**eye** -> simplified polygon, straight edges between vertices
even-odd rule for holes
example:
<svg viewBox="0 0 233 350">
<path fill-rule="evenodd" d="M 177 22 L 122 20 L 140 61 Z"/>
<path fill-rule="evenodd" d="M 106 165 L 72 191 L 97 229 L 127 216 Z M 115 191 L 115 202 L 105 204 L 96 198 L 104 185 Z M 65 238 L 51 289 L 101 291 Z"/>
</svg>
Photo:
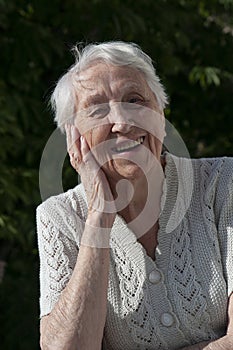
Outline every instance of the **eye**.
<svg viewBox="0 0 233 350">
<path fill-rule="evenodd" d="M 127 103 L 124 104 L 124 109 L 129 110 L 136 110 L 140 109 L 144 106 L 145 102 L 142 96 L 136 96 L 132 95 L 134 96 L 129 96 L 126 100 Z"/>
<path fill-rule="evenodd" d="M 106 116 L 109 112 L 109 106 L 107 105 L 99 105 L 101 106 L 97 106 L 89 108 L 87 115 L 88 117 L 95 118 L 102 118 Z"/>
<path fill-rule="evenodd" d="M 139 97 L 133 97 L 129 98 L 128 102 L 131 103 L 139 104 L 143 102 L 143 99 Z"/>
</svg>

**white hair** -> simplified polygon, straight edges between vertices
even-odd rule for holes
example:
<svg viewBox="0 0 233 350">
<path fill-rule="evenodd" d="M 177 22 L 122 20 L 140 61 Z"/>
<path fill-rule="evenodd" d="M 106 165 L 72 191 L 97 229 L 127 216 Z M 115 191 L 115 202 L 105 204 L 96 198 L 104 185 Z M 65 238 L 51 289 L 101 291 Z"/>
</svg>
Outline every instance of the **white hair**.
<svg viewBox="0 0 233 350">
<path fill-rule="evenodd" d="M 73 119 L 76 111 L 77 99 L 77 78 L 80 73 L 97 61 L 107 62 L 108 63 L 119 66 L 127 66 L 138 70 L 144 74 L 145 79 L 155 96 L 161 110 L 163 110 L 168 102 L 168 98 L 153 65 L 152 60 L 148 55 L 144 53 L 138 45 L 134 43 L 128 43 L 120 41 L 112 41 L 95 44 L 90 44 L 80 49 L 77 44 L 73 49 L 76 60 L 74 65 L 61 77 L 57 84 L 51 97 L 51 104 L 55 114 L 55 121 L 58 127 L 63 131 L 65 122 L 73 123 Z"/>
</svg>

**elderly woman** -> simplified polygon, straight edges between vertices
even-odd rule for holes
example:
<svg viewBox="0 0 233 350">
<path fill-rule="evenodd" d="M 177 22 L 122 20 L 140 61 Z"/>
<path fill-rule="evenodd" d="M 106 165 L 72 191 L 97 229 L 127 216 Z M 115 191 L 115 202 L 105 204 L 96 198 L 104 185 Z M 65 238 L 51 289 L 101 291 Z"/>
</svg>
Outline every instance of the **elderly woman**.
<svg viewBox="0 0 233 350">
<path fill-rule="evenodd" d="M 168 152 L 162 155 L 162 145 L 165 134 L 163 110 L 168 100 L 150 59 L 137 45 L 121 42 L 111 42 L 87 46 L 81 52 L 76 48 L 76 62 L 58 83 L 52 97 L 58 126 L 66 132 L 68 151 L 72 165 L 81 177 L 81 184 L 65 193 L 50 198 L 37 208 L 38 237 L 41 265 L 40 273 L 41 291 L 41 349 L 118 350 L 233 349 L 233 302 L 231 294 L 233 289 L 233 158 L 191 159 L 177 157 Z"/>
</svg>

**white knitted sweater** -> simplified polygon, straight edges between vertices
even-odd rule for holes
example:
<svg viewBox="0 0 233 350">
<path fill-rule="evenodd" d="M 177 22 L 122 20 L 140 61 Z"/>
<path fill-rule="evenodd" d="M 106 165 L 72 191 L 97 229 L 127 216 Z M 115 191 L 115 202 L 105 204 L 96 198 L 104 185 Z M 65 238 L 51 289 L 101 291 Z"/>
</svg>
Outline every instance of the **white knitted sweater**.
<svg viewBox="0 0 233 350">
<path fill-rule="evenodd" d="M 120 216 L 117 216 L 111 234 L 111 260 L 109 278 L 107 319 L 104 334 L 104 350 L 153 350 L 164 349 L 173 350 L 205 340 L 218 338 L 225 334 L 227 323 L 227 300 L 233 289 L 233 158 L 221 158 L 186 160 L 167 154 L 163 199 L 164 206 L 159 220 L 158 246 L 155 253 L 155 262 L 150 258 Z M 38 239 L 41 265 L 40 272 L 41 294 L 40 303 L 42 316 L 50 312 L 70 278 L 76 262 L 78 247 L 87 211 L 84 191 L 81 184 L 68 192 L 50 198 L 40 205 L 37 210 Z M 193 189 L 190 193 L 191 202 L 187 204 L 186 200 L 189 195 L 191 178 L 187 168 L 191 163 L 193 171 Z M 177 222 L 176 218 L 183 210 L 182 216 Z M 184 211 L 184 204 L 189 209 Z"/>
</svg>

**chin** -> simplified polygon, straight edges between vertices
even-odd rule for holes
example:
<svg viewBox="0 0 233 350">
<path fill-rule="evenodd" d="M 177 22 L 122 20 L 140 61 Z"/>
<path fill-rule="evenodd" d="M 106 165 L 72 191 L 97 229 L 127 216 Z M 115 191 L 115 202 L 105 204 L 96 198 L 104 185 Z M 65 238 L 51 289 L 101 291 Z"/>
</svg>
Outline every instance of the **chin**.
<svg viewBox="0 0 233 350">
<path fill-rule="evenodd" d="M 108 178 L 110 178 L 115 179 L 119 181 L 121 179 L 135 180 L 143 177 L 144 175 L 144 171 L 137 165 L 129 161 L 126 162 L 124 159 L 124 162 L 117 162 L 111 166 L 111 168 L 104 169 L 105 172 Z"/>
</svg>

